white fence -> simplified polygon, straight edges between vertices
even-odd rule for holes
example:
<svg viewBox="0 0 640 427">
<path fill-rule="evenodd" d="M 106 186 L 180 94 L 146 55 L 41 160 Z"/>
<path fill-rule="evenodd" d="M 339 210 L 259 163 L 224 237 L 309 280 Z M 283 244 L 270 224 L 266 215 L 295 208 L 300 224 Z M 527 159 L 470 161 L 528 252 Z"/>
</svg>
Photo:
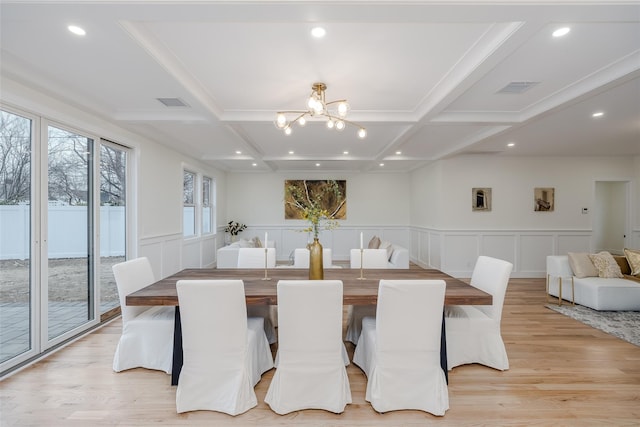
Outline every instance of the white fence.
<svg viewBox="0 0 640 427">
<path fill-rule="evenodd" d="M 49 223 L 48 250 L 50 258 L 64 258 L 85 257 L 87 253 L 87 206 L 49 206 Z M 30 205 L 1 205 L 0 210 L 0 259 L 29 259 L 30 219 Z M 100 256 L 125 256 L 125 208 L 120 206 L 105 206 L 100 208 Z"/>
</svg>

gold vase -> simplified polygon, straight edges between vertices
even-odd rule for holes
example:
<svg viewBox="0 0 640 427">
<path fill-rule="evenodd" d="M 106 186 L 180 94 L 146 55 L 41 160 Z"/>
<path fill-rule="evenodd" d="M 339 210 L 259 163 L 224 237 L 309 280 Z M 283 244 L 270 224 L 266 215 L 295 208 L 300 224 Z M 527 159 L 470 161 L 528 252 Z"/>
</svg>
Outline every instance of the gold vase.
<svg viewBox="0 0 640 427">
<path fill-rule="evenodd" d="M 314 238 L 314 242 L 309 245 L 310 256 L 309 265 L 309 280 L 324 280 L 323 263 L 323 248 L 318 239 L 319 238 Z"/>
</svg>

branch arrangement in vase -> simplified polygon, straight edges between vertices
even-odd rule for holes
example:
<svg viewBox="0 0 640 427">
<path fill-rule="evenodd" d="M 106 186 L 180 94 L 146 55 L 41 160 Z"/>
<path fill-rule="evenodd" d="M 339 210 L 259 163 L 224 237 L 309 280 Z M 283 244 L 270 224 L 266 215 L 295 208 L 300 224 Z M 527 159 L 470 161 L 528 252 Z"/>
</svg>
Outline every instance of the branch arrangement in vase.
<svg viewBox="0 0 640 427">
<path fill-rule="evenodd" d="M 232 221 L 230 221 L 227 225 L 224 231 L 229 233 L 233 236 L 237 236 L 240 232 L 244 231 L 247 227 L 246 225 L 238 222 Z"/>
</svg>

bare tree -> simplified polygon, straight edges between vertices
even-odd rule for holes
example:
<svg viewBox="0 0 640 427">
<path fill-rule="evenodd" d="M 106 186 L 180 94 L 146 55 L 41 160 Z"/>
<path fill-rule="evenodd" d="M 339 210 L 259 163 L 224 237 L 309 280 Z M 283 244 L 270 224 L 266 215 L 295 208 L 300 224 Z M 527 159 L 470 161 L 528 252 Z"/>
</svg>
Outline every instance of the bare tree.
<svg viewBox="0 0 640 427">
<path fill-rule="evenodd" d="M 124 151 L 118 150 L 104 145 L 101 146 L 100 169 L 101 180 L 100 184 L 101 200 L 101 205 L 125 206 L 126 155 Z"/>
<path fill-rule="evenodd" d="M 30 201 L 30 194 L 31 170 L 30 166 L 31 158 L 31 120 L 0 110 L 0 204 L 16 204 Z"/>
</svg>

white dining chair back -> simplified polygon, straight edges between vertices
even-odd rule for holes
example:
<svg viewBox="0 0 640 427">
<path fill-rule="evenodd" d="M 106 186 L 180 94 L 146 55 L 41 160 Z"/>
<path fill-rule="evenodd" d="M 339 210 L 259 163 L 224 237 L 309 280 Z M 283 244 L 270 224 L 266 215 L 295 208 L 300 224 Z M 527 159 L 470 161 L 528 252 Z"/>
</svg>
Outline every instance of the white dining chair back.
<svg viewBox="0 0 640 427">
<path fill-rule="evenodd" d="M 381 249 L 363 249 L 361 254 L 361 249 L 351 249 L 350 254 L 350 267 L 352 269 L 361 267 L 367 269 L 385 269 L 389 268 L 389 260 L 388 251 Z M 362 263 L 360 262 L 362 257 Z"/>
<path fill-rule="evenodd" d="M 305 409 L 321 409 L 337 413 L 343 412 L 346 405 L 351 403 L 351 391 L 343 357 L 342 324 L 343 286 L 340 280 L 280 280 L 277 285 L 279 320 L 279 338 L 276 370 L 264 400 L 275 413 L 282 414 Z"/>
<path fill-rule="evenodd" d="M 297 248 L 294 252 L 294 268 L 309 268 L 310 260 L 310 251 L 305 248 Z M 332 257 L 332 248 L 323 248 L 323 268 L 333 268 Z"/>
<path fill-rule="evenodd" d="M 183 349 L 183 365 L 179 378 L 176 393 L 176 408 L 178 413 L 199 410 L 212 410 L 234 415 L 242 413 L 257 405 L 254 387 L 260 380 L 263 373 L 273 367 L 273 359 L 264 330 L 262 318 L 247 318 L 243 280 L 179 280 L 176 285 L 180 307 Z"/>
<path fill-rule="evenodd" d="M 267 260 L 266 268 L 270 269 L 275 268 L 276 264 L 276 248 L 267 248 L 266 252 L 264 248 L 240 248 L 238 254 L 238 268 L 261 269 L 265 269 L 265 255 Z M 248 306 L 248 317 L 263 317 L 265 320 L 264 325 L 268 340 L 270 344 L 277 342 L 277 335 L 276 328 L 278 324 L 277 311 L 276 306 L 266 305 L 252 305 Z"/>
<path fill-rule="evenodd" d="M 508 356 L 501 334 L 501 321 L 505 295 L 508 283 L 513 266 L 510 262 L 486 256 L 479 256 L 473 271 L 470 285 L 492 295 L 494 302 L 490 305 L 481 306 L 463 305 L 451 305 L 445 307 L 448 369 L 465 364 L 477 363 L 500 370 L 507 370 L 509 366 Z"/>
<path fill-rule="evenodd" d="M 276 266 L 276 248 L 240 248 L 238 252 L 238 261 L 237 268 L 265 269 L 265 255 L 266 257 L 266 267 L 270 269 Z"/>
<path fill-rule="evenodd" d="M 446 376 L 440 364 L 440 350 L 443 308 L 446 285 L 443 280 L 380 280 L 376 318 L 366 316 L 363 320 L 363 329 L 354 353 L 354 363 L 362 369 L 367 377 L 365 400 L 369 401 L 374 409 L 379 412 L 407 409 L 422 410 L 441 417 L 449 407 L 448 391 Z"/>
<path fill-rule="evenodd" d="M 145 256 L 113 265 L 112 269 L 117 286 L 122 316 L 122 332 L 114 355 L 113 370 L 117 372 L 138 367 L 163 371 L 170 374 L 172 367 L 173 341 L 175 311 L 174 307 L 148 306 L 127 306 L 126 301 L 126 296 L 155 282 L 154 275 L 149 261 Z"/>
</svg>

